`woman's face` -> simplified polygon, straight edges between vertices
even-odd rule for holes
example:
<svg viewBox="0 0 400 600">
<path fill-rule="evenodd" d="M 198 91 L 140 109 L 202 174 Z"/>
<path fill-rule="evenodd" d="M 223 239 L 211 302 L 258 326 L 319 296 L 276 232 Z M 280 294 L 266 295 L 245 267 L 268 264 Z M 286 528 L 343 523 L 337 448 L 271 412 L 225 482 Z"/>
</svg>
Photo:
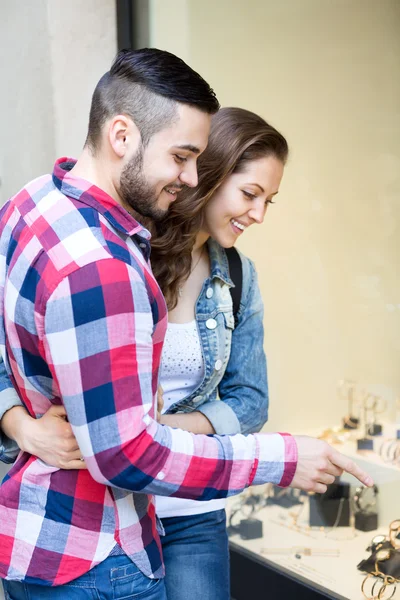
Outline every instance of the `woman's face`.
<svg viewBox="0 0 400 600">
<path fill-rule="evenodd" d="M 243 172 L 233 174 L 224 182 L 208 203 L 205 210 L 204 230 L 224 248 L 232 247 L 238 238 L 247 228 L 255 223 L 261 224 L 264 219 L 268 206 L 278 192 L 284 169 L 283 163 L 272 155 L 246 163 Z"/>
</svg>

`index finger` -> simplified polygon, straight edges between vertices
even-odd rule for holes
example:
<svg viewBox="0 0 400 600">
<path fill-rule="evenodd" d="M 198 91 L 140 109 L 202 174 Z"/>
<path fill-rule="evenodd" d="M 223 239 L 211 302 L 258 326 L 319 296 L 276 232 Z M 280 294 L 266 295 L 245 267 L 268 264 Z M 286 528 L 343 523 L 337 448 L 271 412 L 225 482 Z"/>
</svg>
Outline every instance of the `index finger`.
<svg viewBox="0 0 400 600">
<path fill-rule="evenodd" d="M 351 459 L 337 451 L 331 453 L 330 460 L 334 464 L 355 477 L 363 484 L 368 487 L 372 487 L 374 484 L 372 477 L 371 477 L 353 461 Z"/>
</svg>

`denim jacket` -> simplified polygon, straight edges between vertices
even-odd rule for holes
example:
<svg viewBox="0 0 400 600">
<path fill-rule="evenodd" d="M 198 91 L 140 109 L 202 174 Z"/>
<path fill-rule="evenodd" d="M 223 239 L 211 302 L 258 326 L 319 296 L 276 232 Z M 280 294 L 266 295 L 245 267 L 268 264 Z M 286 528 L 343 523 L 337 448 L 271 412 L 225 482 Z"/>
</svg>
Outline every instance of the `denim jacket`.
<svg viewBox="0 0 400 600">
<path fill-rule="evenodd" d="M 205 368 L 204 378 L 198 388 L 187 397 L 174 404 L 168 409 L 167 413 L 199 411 L 205 415 L 213 426 L 217 434 L 253 433 L 259 431 L 267 420 L 268 414 L 268 391 L 266 361 L 263 346 L 264 339 L 263 324 L 263 306 L 254 265 L 251 260 L 240 253 L 243 273 L 243 285 L 237 326 L 235 328 L 231 294 L 229 290 L 234 285 L 229 275 L 228 261 L 225 251 L 214 240 L 209 240 L 208 245 L 211 267 L 211 275 L 204 282 L 196 304 L 195 313 Z M 7 409 L 22 404 L 9 379 L 3 362 L 0 358 L 0 420 Z M 0 431 L 0 460 L 9 463 L 15 460 L 18 450 L 18 446 Z"/>
</svg>

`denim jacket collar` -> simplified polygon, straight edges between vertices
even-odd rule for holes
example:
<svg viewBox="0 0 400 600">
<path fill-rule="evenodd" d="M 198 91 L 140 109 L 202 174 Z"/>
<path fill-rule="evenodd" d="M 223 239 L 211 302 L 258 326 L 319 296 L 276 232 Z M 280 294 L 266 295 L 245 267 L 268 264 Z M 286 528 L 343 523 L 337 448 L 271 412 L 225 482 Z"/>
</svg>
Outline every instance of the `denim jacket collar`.
<svg viewBox="0 0 400 600">
<path fill-rule="evenodd" d="M 223 248 L 215 241 L 210 237 L 207 243 L 209 252 L 211 268 L 211 280 L 218 278 L 228 285 L 229 287 L 233 287 L 234 285 L 229 273 L 229 269 L 228 260 L 225 252 Z"/>
</svg>

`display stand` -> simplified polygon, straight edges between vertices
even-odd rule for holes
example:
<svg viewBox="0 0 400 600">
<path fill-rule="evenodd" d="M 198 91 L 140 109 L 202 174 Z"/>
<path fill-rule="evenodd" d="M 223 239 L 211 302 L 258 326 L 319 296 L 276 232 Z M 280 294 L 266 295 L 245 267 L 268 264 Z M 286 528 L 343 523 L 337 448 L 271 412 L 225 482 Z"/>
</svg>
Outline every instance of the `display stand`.
<svg viewBox="0 0 400 600">
<path fill-rule="evenodd" d="M 232 539 L 230 543 L 231 585 L 231 597 L 237 600 L 245 600 L 263 598 L 277 598 L 301 600 L 346 600 L 346 598 L 328 590 L 328 589 L 313 582 L 309 578 L 297 573 L 293 569 L 288 569 L 256 553 L 245 548 L 239 543 Z"/>
<path fill-rule="evenodd" d="M 296 599 L 301 598 L 302 588 L 308 591 L 313 590 L 316 598 L 331 598 L 343 600 L 362 600 L 361 585 L 364 575 L 357 570 L 357 564 L 366 555 L 365 550 L 374 534 L 370 532 L 366 533 L 356 531 L 350 535 L 350 528 L 337 528 L 331 534 L 316 530 L 307 534 L 299 532 L 285 524 L 287 516 L 285 509 L 271 506 L 261 509 L 256 515 L 263 523 L 264 538 L 252 540 L 242 540 L 237 534 L 230 537 L 230 547 L 233 561 L 232 572 L 232 596 L 237 600 L 243 600 L 238 594 L 236 579 L 240 578 L 239 571 L 245 581 L 249 582 L 249 577 L 245 574 L 246 560 L 239 559 L 255 560 L 258 564 L 258 570 L 267 569 L 256 576 L 259 580 L 272 578 L 281 587 L 296 590 Z M 285 555 L 280 553 L 264 555 L 262 551 L 264 547 L 277 549 L 292 548 L 308 548 L 326 550 L 338 549 L 340 553 L 338 557 L 326 556 L 303 556 L 296 558 L 296 552 Z M 234 500 L 228 502 L 228 514 Z M 307 522 L 307 508 L 303 514 Z M 283 581 L 289 577 L 291 584 Z M 248 590 L 247 598 L 252 597 Z M 378 532 L 385 533 L 383 528 Z"/>
<path fill-rule="evenodd" d="M 365 574 L 357 570 L 357 564 L 369 555 L 366 550 L 372 538 L 379 533 L 386 534 L 389 523 L 400 516 L 400 470 L 398 466 L 386 463 L 377 452 L 357 452 L 357 432 L 351 432 L 352 437 L 336 446 L 340 451 L 349 456 L 372 476 L 379 489 L 378 505 L 379 513 L 378 530 L 365 532 L 348 527 L 329 528 L 325 530 L 307 527 L 309 523 L 309 503 L 307 499 L 297 521 L 289 516 L 296 513 L 296 508 L 286 509 L 276 505 L 265 506 L 251 515 L 263 522 L 263 538 L 243 541 L 237 533 L 230 537 L 232 597 L 236 600 L 246 600 L 259 597 L 308 599 L 365 600 L 360 588 Z M 287 551 L 296 548 L 309 548 L 330 553 L 338 551 L 338 556 L 297 556 L 295 551 Z M 384 423 L 382 444 L 386 438 L 396 437 L 395 425 Z M 228 520 L 231 509 L 238 503 L 237 496 L 229 499 L 227 508 Z M 342 479 L 351 483 L 353 492 L 357 485 L 356 479 L 345 475 Z M 400 589 L 396 590 L 392 600 L 400 600 Z M 258 493 L 256 486 L 252 491 Z M 268 554 L 262 552 L 266 547 Z"/>
</svg>

